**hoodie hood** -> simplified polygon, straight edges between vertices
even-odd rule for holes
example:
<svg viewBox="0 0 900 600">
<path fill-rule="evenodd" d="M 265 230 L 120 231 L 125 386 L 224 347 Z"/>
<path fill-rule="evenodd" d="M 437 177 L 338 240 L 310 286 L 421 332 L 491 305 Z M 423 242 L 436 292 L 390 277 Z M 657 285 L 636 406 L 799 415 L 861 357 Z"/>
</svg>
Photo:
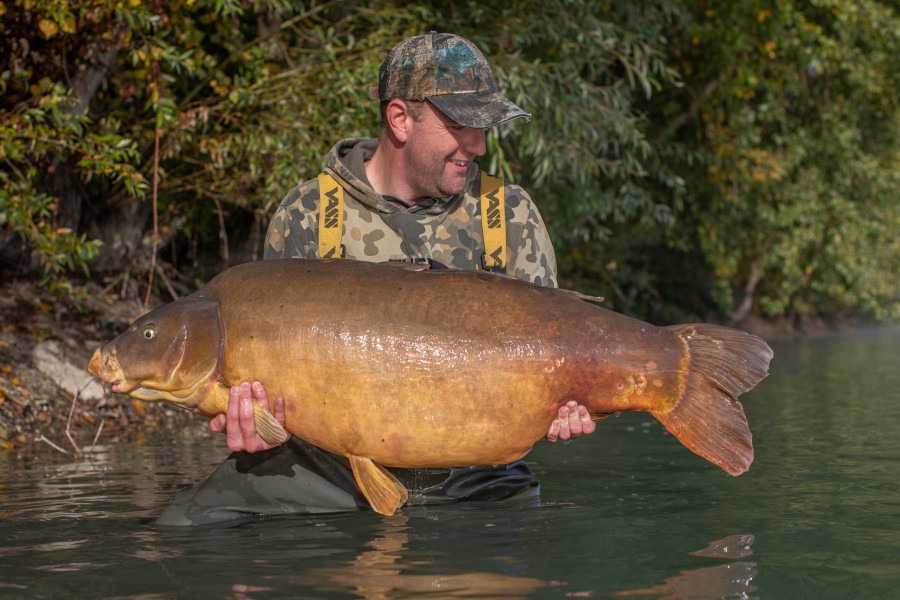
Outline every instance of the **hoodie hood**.
<svg viewBox="0 0 900 600">
<path fill-rule="evenodd" d="M 332 175 L 345 188 L 345 193 L 350 195 L 359 202 L 381 213 L 389 214 L 403 212 L 422 214 L 439 214 L 447 211 L 458 204 L 465 192 L 444 198 L 425 199 L 408 208 L 389 200 L 372 189 L 365 172 L 365 164 L 373 155 L 378 145 L 378 138 L 354 138 L 340 141 L 331 150 L 326 158 L 325 171 Z M 477 165 L 473 163 L 469 166 L 464 190 L 469 188 L 479 172 Z"/>
</svg>

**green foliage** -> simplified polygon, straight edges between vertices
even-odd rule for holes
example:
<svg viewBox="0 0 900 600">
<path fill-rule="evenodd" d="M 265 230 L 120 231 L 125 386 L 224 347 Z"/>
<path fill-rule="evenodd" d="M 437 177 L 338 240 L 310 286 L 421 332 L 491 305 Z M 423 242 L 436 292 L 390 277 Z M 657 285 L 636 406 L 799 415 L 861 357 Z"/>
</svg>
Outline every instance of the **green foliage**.
<svg viewBox="0 0 900 600">
<path fill-rule="evenodd" d="M 704 180 L 694 180 L 700 212 L 697 236 L 716 277 L 716 295 L 722 308 L 740 319 L 753 303 L 766 315 L 834 315 L 863 312 L 882 319 L 900 315 L 896 271 L 898 260 L 898 120 L 896 109 L 900 87 L 900 19 L 893 9 L 881 2 L 781 2 L 776 10 L 765 8 L 757 1 L 709 3 L 683 37 L 692 50 L 684 60 L 694 86 L 715 81 L 716 89 L 702 109 L 701 145 L 709 156 Z"/>
<path fill-rule="evenodd" d="M 338 19 L 325 19 L 320 10 L 270 7 L 250 21 L 265 20 L 263 29 L 238 27 L 243 36 L 235 39 L 236 24 L 206 18 L 204 7 L 196 6 L 196 16 L 181 15 L 184 21 L 169 29 L 163 37 L 190 59 L 179 62 L 181 71 L 177 76 L 166 74 L 162 87 L 175 108 L 162 148 L 166 173 L 161 190 L 163 195 L 219 200 L 227 206 L 257 211 L 261 218 L 294 184 L 318 172 L 335 135 L 348 137 L 377 134 L 377 111 L 366 95 L 384 49 L 378 42 L 396 27 L 389 13 L 372 14 L 371 23 L 358 11 Z M 373 28 L 357 39 L 354 32 L 360 27 Z M 230 50 L 221 56 L 221 44 Z"/>
<path fill-rule="evenodd" d="M 441 12 L 440 26 L 472 39 L 488 56 L 499 85 L 513 100 L 534 114 L 528 126 L 518 122 L 492 130 L 485 165 L 489 171 L 500 171 L 529 190 L 541 210 L 554 240 L 564 285 L 608 296 L 612 305 L 627 312 L 644 312 L 657 293 L 642 253 L 650 238 L 658 239 L 675 224 L 672 212 L 680 206 L 685 184 L 664 156 L 668 149 L 655 147 L 642 103 L 661 90 L 676 88 L 679 78 L 665 61 L 665 31 L 680 21 L 682 15 L 670 2 L 590 3 L 561 0 L 522 0 L 499 5 L 467 4 Z"/>
<path fill-rule="evenodd" d="M 140 157 L 134 142 L 120 134 L 118 123 L 112 120 L 96 122 L 73 108 L 78 102 L 61 79 L 62 67 L 56 54 L 66 51 L 66 44 L 56 46 L 43 57 L 29 51 L 31 46 L 44 42 L 49 46 L 64 35 L 74 33 L 79 18 L 84 18 L 84 9 L 77 10 L 69 2 L 45 1 L 34 3 L 32 9 L 2 13 L 3 31 L 10 50 L 5 68 L 0 75 L 0 98 L 3 102 L 0 117 L 0 199 L 0 233 L 5 231 L 23 240 L 30 249 L 46 285 L 61 298 L 71 298 L 76 292 L 67 277 L 68 270 L 79 269 L 88 272 L 88 264 L 96 255 L 103 241 L 89 238 L 62 217 L 59 199 L 51 193 L 53 179 L 62 171 L 71 169 L 79 183 L 88 184 L 95 178 L 101 178 L 137 196 L 146 186 L 146 180 L 135 167 Z M 23 32 L 9 27 L 10 23 L 28 28 L 33 23 L 39 36 L 15 39 L 11 36 Z"/>
<path fill-rule="evenodd" d="M 483 166 L 526 186 L 540 207 L 556 244 L 563 284 L 609 297 L 614 308 L 662 321 L 712 317 L 739 320 L 752 313 L 774 316 L 868 314 L 881 318 L 897 317 L 898 205 L 898 17 L 891 5 L 873 0 L 764 3 L 758 0 L 695 3 L 661 0 L 625 3 L 560 0 L 493 2 L 316 2 L 193 0 L 139 2 L 38 0 L 3 4 L 0 81 L 0 249 L 10 234 L 26 241 L 52 284 L 64 292 L 68 269 L 85 269 L 94 256 L 124 245 L 102 221 L 130 202 L 149 203 L 156 181 L 158 227 L 113 261 L 112 268 L 147 269 L 151 240 L 160 245 L 187 289 L 230 262 L 229 250 L 251 246 L 249 231 L 264 232 L 271 210 L 291 187 L 317 173 L 328 150 L 339 138 L 378 135 L 378 109 L 367 93 L 389 48 L 408 35 L 437 30 L 463 34 L 486 51 L 501 89 L 534 115 L 530 124 L 517 122 L 491 130 Z"/>
<path fill-rule="evenodd" d="M 70 288 L 64 272 L 77 268 L 87 271 L 89 261 L 95 257 L 102 241 L 89 240 L 71 227 L 57 223 L 59 207 L 56 199 L 43 191 L 40 182 L 54 174 L 61 164 L 70 162 L 75 165 L 79 175 L 86 182 L 97 175 L 123 185 L 135 195 L 146 186 L 145 180 L 132 164 L 137 157 L 134 142 L 114 133 L 85 133 L 91 121 L 85 117 L 69 114 L 65 109 L 72 104 L 62 85 L 43 79 L 31 89 L 33 99 L 20 103 L 0 119 L 0 159 L 6 168 L 0 171 L 0 226 L 22 237 L 31 248 L 39 264 L 45 283 L 65 296 Z"/>
</svg>

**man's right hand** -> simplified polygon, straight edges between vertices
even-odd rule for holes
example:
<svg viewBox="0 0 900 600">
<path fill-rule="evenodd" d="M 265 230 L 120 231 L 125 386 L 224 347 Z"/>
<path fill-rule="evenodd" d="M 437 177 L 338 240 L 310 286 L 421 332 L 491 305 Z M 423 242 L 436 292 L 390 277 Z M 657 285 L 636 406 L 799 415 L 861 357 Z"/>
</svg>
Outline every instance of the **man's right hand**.
<svg viewBox="0 0 900 600">
<path fill-rule="evenodd" d="M 270 443 L 261 438 L 256 430 L 253 414 L 253 401 L 259 402 L 267 411 L 269 408 L 268 397 L 264 387 L 260 382 L 255 381 L 251 384 L 247 382 L 231 387 L 229 397 L 227 412 L 216 416 L 210 422 L 210 428 L 213 432 L 226 434 L 228 447 L 233 451 L 241 451 L 254 452 L 271 449 L 279 445 Z M 278 422 L 284 425 L 285 421 L 285 405 L 283 397 L 277 397 L 274 402 L 273 415 Z"/>
</svg>

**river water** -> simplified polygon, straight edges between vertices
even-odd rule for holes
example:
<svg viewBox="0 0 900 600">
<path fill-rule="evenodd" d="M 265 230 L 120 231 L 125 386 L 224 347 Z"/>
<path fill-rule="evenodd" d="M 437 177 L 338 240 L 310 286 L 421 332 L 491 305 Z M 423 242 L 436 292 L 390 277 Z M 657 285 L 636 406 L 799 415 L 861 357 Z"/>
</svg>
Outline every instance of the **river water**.
<svg viewBox="0 0 900 600">
<path fill-rule="evenodd" d="M 631 414 L 602 421 L 595 435 L 565 444 L 540 443 L 528 458 L 543 483 L 540 506 L 473 503 L 434 508 L 416 507 L 387 518 L 368 512 L 315 516 L 257 518 L 226 526 L 177 530 L 156 527 L 152 520 L 178 491 L 206 475 L 227 453 L 222 440 L 204 433 L 201 422 L 181 436 L 144 443 L 118 444 L 102 437 L 90 457 L 76 460 L 44 446 L 0 458 L 0 598 L 472 598 L 897 598 L 900 588 L 900 329 L 884 329 L 777 342 L 769 378 L 742 399 L 754 434 L 756 460 L 749 473 L 734 479 L 687 451 L 649 416 Z"/>
</svg>

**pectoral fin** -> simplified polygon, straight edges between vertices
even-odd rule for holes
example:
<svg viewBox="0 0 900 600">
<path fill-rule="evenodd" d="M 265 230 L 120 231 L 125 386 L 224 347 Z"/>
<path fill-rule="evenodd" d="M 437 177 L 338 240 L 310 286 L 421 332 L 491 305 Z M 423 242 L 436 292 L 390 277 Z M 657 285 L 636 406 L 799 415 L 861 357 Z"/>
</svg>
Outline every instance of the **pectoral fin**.
<svg viewBox="0 0 900 600">
<path fill-rule="evenodd" d="M 408 493 L 406 489 L 387 469 L 376 464 L 371 459 L 350 455 L 349 460 L 353 474 L 360 489 L 375 511 L 384 515 L 391 515 L 408 500 Z"/>
<path fill-rule="evenodd" d="M 274 444 L 280 444 L 286 442 L 291 436 L 267 409 L 263 408 L 259 403 L 254 402 L 254 420 L 257 431 L 262 438 L 268 442 Z"/>
</svg>

